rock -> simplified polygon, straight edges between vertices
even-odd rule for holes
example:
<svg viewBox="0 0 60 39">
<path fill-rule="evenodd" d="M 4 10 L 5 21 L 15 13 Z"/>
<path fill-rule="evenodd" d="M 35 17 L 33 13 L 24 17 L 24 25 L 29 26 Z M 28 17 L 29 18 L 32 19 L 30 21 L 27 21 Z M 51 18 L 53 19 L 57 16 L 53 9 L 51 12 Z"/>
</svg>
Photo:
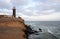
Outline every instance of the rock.
<svg viewBox="0 0 60 39">
<path fill-rule="evenodd" d="M 40 35 L 38 33 L 41 31 L 32 30 L 31 26 L 29 25 L 25 25 L 26 29 L 25 31 L 26 37 L 28 39 L 28 38 L 31 34 Z"/>
<path fill-rule="evenodd" d="M 26 39 L 26 36 L 24 30 L 26 30 L 25 25 L 23 19 L 19 18 L 15 18 L 11 16 L 5 15 L 1 15 L 0 18 L 0 39 Z"/>
</svg>

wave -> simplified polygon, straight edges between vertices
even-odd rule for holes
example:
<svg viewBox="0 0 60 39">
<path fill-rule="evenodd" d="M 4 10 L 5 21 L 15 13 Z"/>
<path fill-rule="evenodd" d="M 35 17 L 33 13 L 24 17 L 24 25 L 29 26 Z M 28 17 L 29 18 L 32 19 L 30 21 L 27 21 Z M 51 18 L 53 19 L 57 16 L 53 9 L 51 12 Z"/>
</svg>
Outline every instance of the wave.
<svg viewBox="0 0 60 39">
<path fill-rule="evenodd" d="M 52 34 L 54 33 L 52 31 L 48 29 L 48 32 Z"/>
</svg>

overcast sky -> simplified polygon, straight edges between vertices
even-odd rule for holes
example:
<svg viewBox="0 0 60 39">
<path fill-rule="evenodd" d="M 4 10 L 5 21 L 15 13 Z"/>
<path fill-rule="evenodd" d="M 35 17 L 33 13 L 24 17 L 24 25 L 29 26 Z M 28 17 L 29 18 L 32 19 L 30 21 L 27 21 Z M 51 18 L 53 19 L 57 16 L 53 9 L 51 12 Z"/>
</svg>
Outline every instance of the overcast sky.
<svg viewBox="0 0 60 39">
<path fill-rule="evenodd" d="M 0 14 L 5 14 L 12 15 L 12 10 L 13 6 L 15 6 L 17 11 L 17 14 L 16 12 L 17 16 L 18 16 L 22 17 L 24 20 L 29 21 L 60 21 L 60 0 L 0 0 Z"/>
</svg>

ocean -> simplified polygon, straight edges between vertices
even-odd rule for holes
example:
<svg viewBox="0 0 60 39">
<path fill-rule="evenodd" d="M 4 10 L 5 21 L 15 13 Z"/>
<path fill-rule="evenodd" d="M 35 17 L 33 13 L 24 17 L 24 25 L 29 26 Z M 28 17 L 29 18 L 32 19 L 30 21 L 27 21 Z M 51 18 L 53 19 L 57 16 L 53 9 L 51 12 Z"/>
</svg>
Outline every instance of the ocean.
<svg viewBox="0 0 60 39">
<path fill-rule="evenodd" d="M 40 31 L 39 30 L 40 27 L 42 30 L 42 32 L 37 33 L 40 35 L 31 34 L 29 37 L 29 39 L 60 39 L 60 21 L 26 21 L 25 24 L 30 25 L 32 26 L 30 27 L 34 30 Z"/>
</svg>

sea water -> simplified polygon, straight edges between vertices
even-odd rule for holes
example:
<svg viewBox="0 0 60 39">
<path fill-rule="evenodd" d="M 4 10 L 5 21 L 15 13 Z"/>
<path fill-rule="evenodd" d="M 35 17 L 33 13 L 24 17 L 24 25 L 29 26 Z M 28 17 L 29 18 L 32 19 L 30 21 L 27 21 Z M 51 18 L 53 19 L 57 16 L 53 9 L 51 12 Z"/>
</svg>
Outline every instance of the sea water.
<svg viewBox="0 0 60 39">
<path fill-rule="evenodd" d="M 29 39 L 60 39 L 60 21 L 28 21 L 24 22 L 28 25 L 31 25 L 31 28 L 34 30 L 40 31 L 39 30 L 40 27 L 42 30 L 42 32 L 37 33 L 40 35 L 36 35 L 32 34 L 29 36 Z"/>
</svg>

